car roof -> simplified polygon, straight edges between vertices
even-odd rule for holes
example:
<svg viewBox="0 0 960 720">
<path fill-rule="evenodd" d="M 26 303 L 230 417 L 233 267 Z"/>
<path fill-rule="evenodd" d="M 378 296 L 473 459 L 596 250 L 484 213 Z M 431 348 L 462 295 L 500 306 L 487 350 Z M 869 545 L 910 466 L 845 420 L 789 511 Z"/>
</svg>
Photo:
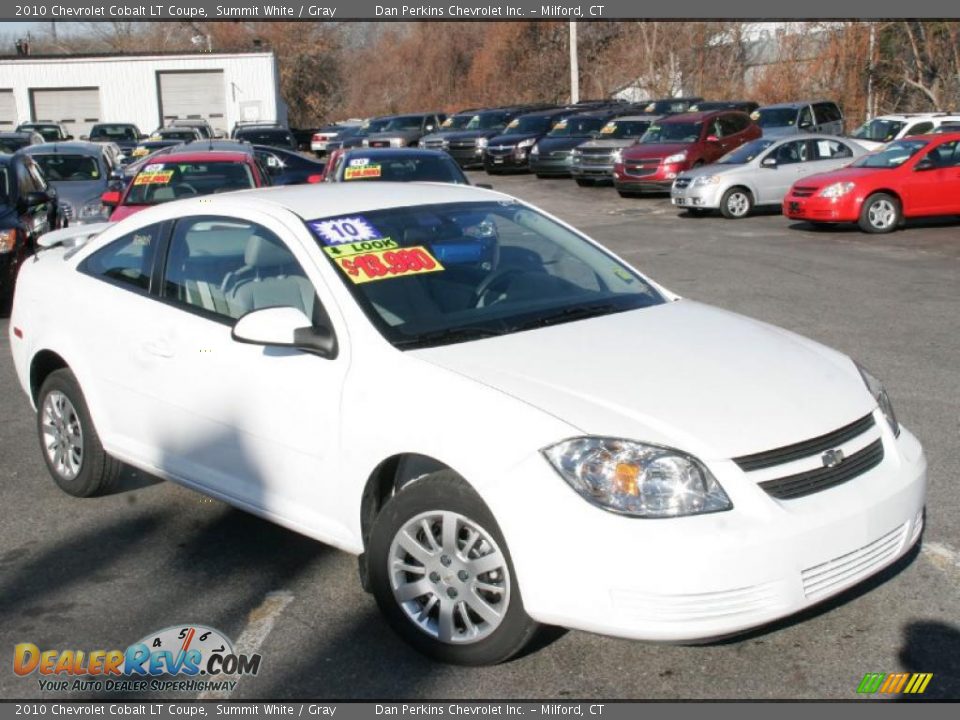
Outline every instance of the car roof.
<svg viewBox="0 0 960 720">
<path fill-rule="evenodd" d="M 662 123 L 696 122 L 700 122 L 723 115 L 732 114 L 747 115 L 747 113 L 731 109 L 722 109 L 718 110 L 713 110 L 689 113 L 680 113 L 667 116 L 662 118 Z"/>
<path fill-rule="evenodd" d="M 238 162 L 243 163 L 248 161 L 251 156 L 247 153 L 232 151 L 217 151 L 219 150 L 194 151 L 184 150 L 186 151 L 172 152 L 163 156 L 162 163 L 181 162 Z"/>
<path fill-rule="evenodd" d="M 611 122 L 616 121 L 616 122 L 627 121 L 651 121 L 663 117 L 662 115 L 647 113 L 640 114 L 635 114 L 621 115 L 610 118 Z"/>
<path fill-rule="evenodd" d="M 375 156 L 380 155 L 406 156 L 449 157 L 447 153 L 442 151 L 417 148 L 348 148 L 343 152 L 343 156 L 348 157 L 354 155 Z"/>
<path fill-rule="evenodd" d="M 104 144 L 81 141 L 72 141 L 54 142 L 49 142 L 38 144 L 25 146 L 22 151 L 28 154 L 35 154 L 64 153 L 79 154 L 93 156 L 98 156 L 103 152 Z"/>
<path fill-rule="evenodd" d="M 26 131 L 4 131 L 0 132 L 0 137 L 4 138 L 17 139 L 22 139 L 31 137 L 36 133 L 31 130 Z"/>
<path fill-rule="evenodd" d="M 787 109 L 794 108 L 798 109 L 807 105 L 822 103 L 826 103 L 837 104 L 833 101 L 829 100 L 803 100 L 801 101 L 795 101 L 776 103 L 762 106 L 757 110 L 774 109 Z"/>
<path fill-rule="evenodd" d="M 944 120 L 960 120 L 960 115 L 946 112 L 931 112 L 929 113 L 913 113 L 891 114 L 876 116 L 871 120 L 893 120 L 902 121 L 932 119 L 937 118 Z"/>
</svg>

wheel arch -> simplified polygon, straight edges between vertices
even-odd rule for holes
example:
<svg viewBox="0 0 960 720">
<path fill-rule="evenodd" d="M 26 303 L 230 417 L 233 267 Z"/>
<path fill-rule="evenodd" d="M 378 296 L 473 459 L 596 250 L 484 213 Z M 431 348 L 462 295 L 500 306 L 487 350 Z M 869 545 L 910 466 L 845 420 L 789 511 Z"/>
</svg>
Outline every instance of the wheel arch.
<svg viewBox="0 0 960 720">
<path fill-rule="evenodd" d="M 71 367 L 62 356 L 53 350 L 44 349 L 35 353 L 31 359 L 29 370 L 29 377 L 30 395 L 36 407 L 38 405 L 39 391 L 47 377 L 54 372 L 61 369 L 67 369 Z"/>
</svg>

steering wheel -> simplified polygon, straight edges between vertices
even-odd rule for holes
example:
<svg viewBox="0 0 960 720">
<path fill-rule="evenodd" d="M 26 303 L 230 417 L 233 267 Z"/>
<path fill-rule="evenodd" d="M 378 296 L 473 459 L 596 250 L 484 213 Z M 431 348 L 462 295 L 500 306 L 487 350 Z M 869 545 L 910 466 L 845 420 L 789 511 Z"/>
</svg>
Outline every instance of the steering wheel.
<svg viewBox="0 0 960 720">
<path fill-rule="evenodd" d="M 499 283 L 508 277 L 515 274 L 520 274 L 524 271 L 515 267 L 508 267 L 494 270 L 483 279 L 477 287 L 473 294 L 472 303 L 471 307 L 480 307 L 481 301 L 486 293 L 495 285 Z"/>
<path fill-rule="evenodd" d="M 198 195 L 198 190 L 188 183 L 180 183 L 174 187 L 174 195 L 178 198 L 188 196 L 194 196 Z"/>
</svg>

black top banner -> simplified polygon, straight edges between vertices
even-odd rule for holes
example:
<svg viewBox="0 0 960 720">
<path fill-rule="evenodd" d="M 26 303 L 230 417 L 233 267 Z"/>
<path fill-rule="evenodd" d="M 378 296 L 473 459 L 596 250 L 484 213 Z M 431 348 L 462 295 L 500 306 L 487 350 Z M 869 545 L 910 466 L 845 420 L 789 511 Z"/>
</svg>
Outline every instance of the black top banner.
<svg viewBox="0 0 960 720">
<path fill-rule="evenodd" d="M 401 2 L 358 0 L 318 0 L 317 4 L 306 2 L 256 2 L 252 0 L 178 0 L 171 2 L 96 0 L 36 0 L 20 3 L 1 0 L 0 19 L 33 22 L 67 21 L 236 20 L 250 21 L 443 20 L 585 20 L 648 19 L 754 19 L 775 20 L 806 19 L 951 18 L 960 15 L 960 5 L 945 3 L 941 0 L 914 0 L 907 4 L 899 0 L 807 0 L 801 3 L 772 2 L 768 0 L 728 0 L 721 4 L 707 0 L 689 0 L 685 3 L 641 2 L 634 0 L 594 0 L 590 3 L 544 4 L 519 0 L 504 2 L 477 0 L 470 2 L 417 1 Z"/>
</svg>

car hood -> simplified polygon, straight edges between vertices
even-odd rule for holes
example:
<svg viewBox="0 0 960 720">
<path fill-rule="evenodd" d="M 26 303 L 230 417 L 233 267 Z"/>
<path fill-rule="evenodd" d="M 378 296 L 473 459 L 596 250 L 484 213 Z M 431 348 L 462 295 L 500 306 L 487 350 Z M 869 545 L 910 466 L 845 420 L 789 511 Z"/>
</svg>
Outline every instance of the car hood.
<svg viewBox="0 0 960 720">
<path fill-rule="evenodd" d="M 569 137 L 544 137 L 539 140 L 537 144 L 542 152 L 570 150 L 578 146 L 585 140 L 585 136 L 571 136 Z"/>
<path fill-rule="evenodd" d="M 657 306 L 466 343 L 412 351 L 421 360 L 449 369 L 535 406 L 588 434 L 628 438 L 676 447 L 706 459 L 725 459 L 777 448 L 831 432 L 869 413 L 875 405 L 854 364 L 848 357 L 787 331 L 695 301 L 681 300 Z"/>
<path fill-rule="evenodd" d="M 536 139 L 543 136 L 539 133 L 521 133 L 517 134 L 504 134 L 491 137 L 488 142 L 488 146 L 500 146 L 498 145 L 510 146 L 515 145 L 521 141 L 528 139 Z"/>
<path fill-rule="evenodd" d="M 817 174 L 802 178 L 796 182 L 805 186 L 819 187 L 838 182 L 854 182 L 874 179 L 878 176 L 893 179 L 898 173 L 896 169 L 859 168 L 848 167 Z"/>
<path fill-rule="evenodd" d="M 637 159 L 662 158 L 688 150 L 695 144 L 693 143 L 640 143 L 624 151 L 624 159 Z"/>
<path fill-rule="evenodd" d="M 799 134 L 799 130 L 794 126 L 780 126 L 776 127 L 761 127 L 761 133 L 763 137 L 784 137 Z"/>
<path fill-rule="evenodd" d="M 732 175 L 740 172 L 757 170 L 757 165 L 753 162 L 741 164 L 719 164 L 715 163 L 690 169 L 685 171 L 680 174 L 681 177 L 689 177 L 723 175 Z"/>
<path fill-rule="evenodd" d="M 407 130 L 405 131 L 390 131 L 374 133 L 366 136 L 366 139 L 370 141 L 395 138 L 401 138 L 407 141 L 417 139 L 421 137 L 421 130 Z"/>
<path fill-rule="evenodd" d="M 81 207 L 89 202 L 98 201 L 102 193 L 106 190 L 107 184 L 106 180 L 93 180 L 89 181 L 51 181 L 61 202 L 66 202 L 76 207 Z"/>
<path fill-rule="evenodd" d="M 582 143 L 577 147 L 584 148 L 612 148 L 612 149 L 629 147 L 637 143 L 636 137 L 628 139 L 611 139 L 607 140 L 599 139 L 592 139 Z"/>
</svg>

